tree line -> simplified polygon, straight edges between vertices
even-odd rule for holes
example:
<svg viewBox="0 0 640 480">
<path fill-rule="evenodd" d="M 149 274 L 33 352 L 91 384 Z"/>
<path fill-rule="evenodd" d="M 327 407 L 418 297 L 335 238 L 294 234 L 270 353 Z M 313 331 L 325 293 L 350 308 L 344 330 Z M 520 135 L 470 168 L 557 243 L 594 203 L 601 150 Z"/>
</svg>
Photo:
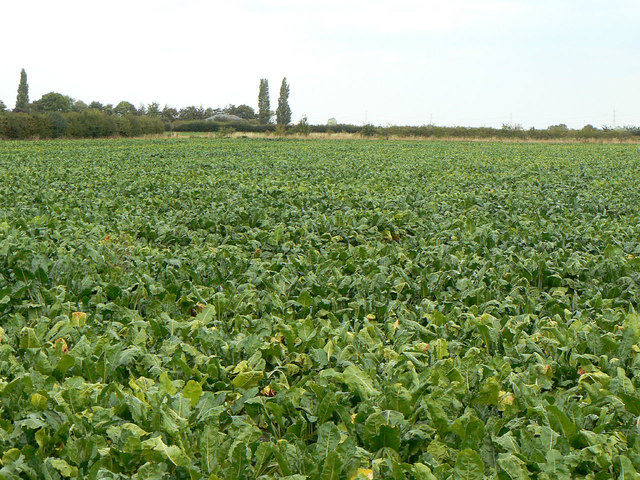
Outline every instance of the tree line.
<svg viewBox="0 0 640 480">
<path fill-rule="evenodd" d="M 122 101 L 115 105 L 94 101 L 88 104 L 57 92 L 49 92 L 34 102 L 30 102 L 26 71 L 22 68 L 14 110 L 9 111 L 4 103 L 0 100 L 0 138 L 15 139 L 38 138 L 131 136 L 162 133 L 167 130 L 187 132 L 255 132 L 284 134 L 289 133 L 305 135 L 312 133 L 342 133 L 357 134 L 364 137 L 379 138 L 422 138 L 546 140 L 628 140 L 640 138 L 640 127 L 602 128 L 587 125 L 581 129 L 570 129 L 565 124 L 553 125 L 545 129 L 523 129 L 519 126 L 505 125 L 501 128 L 479 127 L 447 127 L 431 125 L 415 126 L 387 126 L 339 124 L 333 118 L 325 125 L 309 125 L 304 117 L 295 125 L 291 125 L 292 114 L 289 105 L 290 87 L 285 77 L 281 84 L 276 111 L 271 110 L 268 79 L 262 78 L 259 83 L 257 113 L 251 106 L 230 104 L 223 108 L 215 108 L 192 105 L 179 109 L 166 105 L 162 108 L 157 102 L 136 107 L 130 102 Z M 222 120 L 215 120 L 219 115 Z"/>
<path fill-rule="evenodd" d="M 31 102 L 29 98 L 29 89 L 26 72 L 22 68 L 14 110 L 10 111 L 4 103 L 0 100 L 0 138 L 18 139 L 23 138 L 93 137 L 114 136 L 134 136 L 144 134 L 161 133 L 166 130 L 172 130 L 174 125 L 186 122 L 204 121 L 214 119 L 221 114 L 223 118 L 246 123 L 246 127 L 264 125 L 277 125 L 285 128 L 291 123 L 291 110 L 288 103 L 289 93 L 289 86 L 285 77 L 282 82 L 277 111 L 271 111 L 270 106 L 268 79 L 260 79 L 258 99 L 258 113 L 249 105 L 244 104 L 238 105 L 230 104 L 222 108 L 216 108 L 191 105 L 179 109 L 166 105 L 162 107 L 156 101 L 147 105 L 142 104 L 137 107 L 128 101 L 122 101 L 115 105 L 94 101 L 87 103 L 57 92 L 46 93 L 39 99 Z"/>
</svg>

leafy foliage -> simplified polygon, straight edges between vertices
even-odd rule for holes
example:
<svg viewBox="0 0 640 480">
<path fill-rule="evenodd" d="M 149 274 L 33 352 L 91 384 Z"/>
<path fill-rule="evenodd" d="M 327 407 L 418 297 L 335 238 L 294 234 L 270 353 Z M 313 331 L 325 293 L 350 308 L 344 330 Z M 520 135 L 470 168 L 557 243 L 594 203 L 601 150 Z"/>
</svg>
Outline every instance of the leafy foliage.
<svg viewBox="0 0 640 480">
<path fill-rule="evenodd" d="M 278 106 L 276 110 L 276 123 L 285 127 L 291 123 L 291 115 L 292 115 L 288 100 L 290 92 L 290 88 L 287 82 L 286 78 L 283 78 L 281 86 L 280 91 L 278 102 Z"/>
<path fill-rule="evenodd" d="M 258 100 L 258 115 L 259 123 L 265 125 L 269 123 L 272 115 L 270 108 L 270 103 L 269 90 L 268 79 L 263 78 L 260 79 Z"/>
<path fill-rule="evenodd" d="M 147 116 L 128 115 L 123 117 L 112 115 L 96 110 L 86 110 L 79 112 L 62 113 L 55 111 L 43 114 L 35 114 L 13 113 L 0 114 L 0 138 L 12 139 L 53 138 L 65 137 L 78 138 L 88 137 L 92 138 L 114 136 L 135 136 L 145 134 L 158 134 L 164 131 L 163 122 L 158 118 Z"/>
<path fill-rule="evenodd" d="M 33 103 L 34 110 L 38 112 L 70 112 L 74 104 L 74 100 L 70 97 L 56 92 L 50 92 L 45 94 L 38 100 Z"/>
<path fill-rule="evenodd" d="M 17 92 L 17 95 L 15 107 L 15 111 L 24 113 L 29 111 L 30 104 L 29 101 L 29 95 L 28 90 L 29 90 L 26 71 L 22 68 L 20 75 L 20 80 Z"/>
<path fill-rule="evenodd" d="M 638 373 L 640 369 L 640 317 L 636 312 L 640 283 L 639 152 L 635 146 L 294 141 L 182 140 L 5 142 L 0 154 L 0 478 L 369 479 L 575 479 L 636 478 L 640 465 Z"/>
</svg>

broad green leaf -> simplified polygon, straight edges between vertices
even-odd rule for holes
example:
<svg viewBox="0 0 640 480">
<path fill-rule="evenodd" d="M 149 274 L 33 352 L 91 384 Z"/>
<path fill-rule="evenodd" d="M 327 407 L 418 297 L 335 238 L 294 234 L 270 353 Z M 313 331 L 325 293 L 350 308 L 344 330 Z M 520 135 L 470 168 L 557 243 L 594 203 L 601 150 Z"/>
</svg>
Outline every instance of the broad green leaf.
<svg viewBox="0 0 640 480">
<path fill-rule="evenodd" d="M 318 437 L 317 448 L 320 454 L 321 458 L 327 457 L 328 453 L 335 450 L 340 442 L 341 434 L 335 424 L 329 422 L 322 425 L 318 428 Z"/>
<path fill-rule="evenodd" d="M 463 449 L 481 445 L 483 437 L 485 436 L 485 428 L 484 424 L 475 414 L 470 408 L 464 414 L 453 422 L 451 429 L 460 438 L 460 447 Z"/>
<path fill-rule="evenodd" d="M 177 389 L 174 384 L 173 382 L 168 375 L 167 372 L 162 372 L 162 373 L 159 378 L 159 382 L 170 395 L 173 395 L 177 393 Z"/>
<path fill-rule="evenodd" d="M 42 410 L 46 408 L 48 399 L 47 398 L 47 397 L 43 395 L 38 393 L 34 393 L 31 397 L 31 402 L 34 407 L 39 410 Z"/>
<path fill-rule="evenodd" d="M 610 244 L 605 248 L 604 253 L 605 258 L 612 259 L 621 256 L 623 253 L 623 249 L 618 246 Z"/>
<path fill-rule="evenodd" d="M 449 356 L 448 343 L 445 339 L 440 338 L 435 340 L 433 344 L 434 351 L 438 360 L 442 359 Z"/>
<path fill-rule="evenodd" d="M 39 447 L 42 448 L 47 444 L 50 439 L 46 429 L 45 430 L 44 428 L 37 431 L 36 430 L 35 437 L 36 441 Z"/>
<path fill-rule="evenodd" d="M 627 456 L 621 455 L 617 457 L 620 465 L 620 472 L 618 480 L 639 480 L 640 476 L 634 467 L 630 459 Z"/>
<path fill-rule="evenodd" d="M 311 295 L 307 290 L 303 290 L 298 297 L 297 302 L 306 307 L 312 307 L 314 304 L 313 299 Z"/>
<path fill-rule="evenodd" d="M 34 329 L 32 328 L 24 327 L 20 333 L 20 348 L 24 349 L 35 348 L 39 348 L 41 344 L 39 339 Z"/>
<path fill-rule="evenodd" d="M 463 449 L 458 455 L 455 465 L 453 477 L 454 480 L 480 480 L 484 478 L 484 463 L 481 457 L 476 451 L 469 449 Z"/>
<path fill-rule="evenodd" d="M 16 461 L 21 455 L 21 451 L 17 448 L 14 447 L 7 450 L 3 453 L 2 458 L 2 464 L 4 465 L 8 465 Z"/>
<path fill-rule="evenodd" d="M 640 415 L 640 398 L 637 396 L 631 395 L 624 392 L 619 392 L 617 395 L 623 402 L 627 410 L 631 413 L 636 416 Z"/>
<path fill-rule="evenodd" d="M 74 466 L 69 465 L 65 460 L 61 459 L 54 458 L 50 458 L 47 460 L 62 476 L 67 478 L 76 477 L 78 473 L 78 468 Z"/>
<path fill-rule="evenodd" d="M 371 414 L 367 419 L 364 428 L 364 439 L 367 446 L 373 451 L 384 448 L 388 448 L 398 451 L 400 446 L 400 427 L 404 421 L 403 415 L 398 412 L 388 410 L 379 412 Z"/>
<path fill-rule="evenodd" d="M 498 466 L 513 480 L 528 480 L 530 477 L 525 465 L 521 459 L 512 454 L 500 454 L 497 460 Z"/>
<path fill-rule="evenodd" d="M 201 384 L 193 380 L 189 380 L 183 389 L 182 393 L 185 398 L 189 399 L 192 406 L 195 406 L 198 402 L 203 392 Z"/>
<path fill-rule="evenodd" d="M 556 420 L 559 424 L 563 433 L 569 440 L 574 439 L 578 432 L 578 429 L 574 422 L 563 412 L 555 405 L 550 405 L 546 407 L 546 408 L 551 417 Z"/>
<path fill-rule="evenodd" d="M 131 478 L 134 480 L 155 480 L 163 477 L 166 473 L 167 467 L 163 464 L 159 464 L 156 462 L 147 462 L 141 466 Z"/>
<path fill-rule="evenodd" d="M 552 449 L 547 452 L 546 457 L 546 461 L 542 466 L 542 471 L 546 473 L 551 480 L 571 480 L 572 477 L 565 458 L 558 450 Z"/>
<path fill-rule="evenodd" d="M 351 391 L 358 393 L 359 396 L 365 400 L 378 393 L 373 387 L 373 383 L 364 371 L 354 365 L 350 365 L 343 371 L 343 379 Z"/>
<path fill-rule="evenodd" d="M 264 376 L 264 371 L 247 371 L 238 374 L 232 381 L 233 386 L 238 389 L 248 389 L 257 386 Z"/>
<path fill-rule="evenodd" d="M 190 459 L 180 447 L 173 445 L 166 445 L 160 437 L 154 437 L 142 442 L 142 448 L 152 450 L 171 461 L 174 465 L 183 467 L 190 464 Z"/>
<path fill-rule="evenodd" d="M 344 461 L 335 451 L 331 451 L 326 457 L 324 461 L 320 477 L 320 480 L 338 480 L 340 477 L 340 475 Z"/>
<path fill-rule="evenodd" d="M 435 400 L 430 398 L 425 402 L 432 422 L 437 429 L 441 436 L 446 435 L 451 429 L 451 423 L 444 410 L 440 404 Z"/>
<path fill-rule="evenodd" d="M 433 323 L 438 326 L 444 326 L 449 320 L 446 316 L 441 313 L 441 312 L 437 310 L 430 314 L 430 318 Z"/>
<path fill-rule="evenodd" d="M 208 325 L 215 316 L 216 314 L 216 310 L 215 305 L 209 304 L 205 305 L 195 318 L 196 321 L 200 322 L 205 325 Z"/>
<path fill-rule="evenodd" d="M 421 463 L 414 463 L 411 471 L 416 480 L 437 480 L 437 477 L 433 474 L 431 469 L 425 465 Z"/>
<path fill-rule="evenodd" d="M 408 416 L 412 413 L 413 401 L 411 394 L 402 384 L 397 383 L 385 389 L 385 404 L 388 409 L 401 412 L 403 415 Z"/>
<path fill-rule="evenodd" d="M 489 377 L 484 383 L 481 387 L 478 393 L 474 397 L 475 402 L 486 405 L 497 405 L 499 401 L 500 391 L 501 390 L 500 385 L 496 377 Z"/>
<path fill-rule="evenodd" d="M 263 468 L 267 465 L 267 463 L 272 456 L 273 452 L 273 445 L 270 443 L 264 442 L 259 444 L 254 455 L 256 472 L 261 472 Z"/>
<path fill-rule="evenodd" d="M 56 366 L 56 371 L 63 375 L 66 374 L 69 369 L 75 365 L 75 358 L 71 355 L 66 354 L 61 357 Z"/>
<path fill-rule="evenodd" d="M 137 425 L 132 423 L 125 423 L 121 425 L 123 429 L 128 431 L 135 435 L 137 437 L 148 435 L 148 432 L 147 432 Z"/>
</svg>

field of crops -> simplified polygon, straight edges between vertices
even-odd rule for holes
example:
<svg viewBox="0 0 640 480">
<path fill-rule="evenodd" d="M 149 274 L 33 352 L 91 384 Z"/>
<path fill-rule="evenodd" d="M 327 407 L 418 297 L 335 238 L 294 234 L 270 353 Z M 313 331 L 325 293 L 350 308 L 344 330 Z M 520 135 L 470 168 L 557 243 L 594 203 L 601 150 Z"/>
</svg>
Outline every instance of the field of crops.
<svg viewBox="0 0 640 480">
<path fill-rule="evenodd" d="M 553 145 L 472 143 L 176 139 L 0 143 L 0 479 L 359 479 L 634 479 L 640 469 L 640 316 L 636 314 L 640 297 L 640 147 L 631 145 Z"/>
</svg>

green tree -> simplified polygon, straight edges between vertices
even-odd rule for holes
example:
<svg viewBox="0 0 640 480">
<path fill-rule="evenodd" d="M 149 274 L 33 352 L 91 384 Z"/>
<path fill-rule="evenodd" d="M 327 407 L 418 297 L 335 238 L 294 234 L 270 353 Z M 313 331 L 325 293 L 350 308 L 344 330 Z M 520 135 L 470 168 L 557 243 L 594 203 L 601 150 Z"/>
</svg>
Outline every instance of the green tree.
<svg viewBox="0 0 640 480">
<path fill-rule="evenodd" d="M 1 113 L 6 111 L 6 106 L 0 99 L 0 113 Z"/>
<path fill-rule="evenodd" d="M 45 94 L 38 100 L 34 102 L 33 106 L 36 111 L 45 113 L 50 112 L 70 112 L 74 104 L 74 100 L 70 97 L 56 92 L 50 92 Z"/>
<path fill-rule="evenodd" d="M 154 103 L 149 104 L 147 108 L 147 115 L 155 118 L 159 118 L 161 115 L 161 111 L 157 102 L 152 102 Z"/>
<path fill-rule="evenodd" d="M 278 102 L 278 106 L 276 112 L 276 121 L 278 125 L 287 126 L 291 121 L 291 110 L 288 103 L 288 99 L 290 91 L 290 89 L 285 77 L 282 82 L 280 90 L 280 94 Z"/>
<path fill-rule="evenodd" d="M 175 121 L 178 117 L 179 113 L 178 113 L 177 109 L 174 108 L 167 105 L 166 104 L 162 111 L 161 117 L 164 121 L 171 122 Z"/>
<path fill-rule="evenodd" d="M 16 103 L 15 107 L 15 111 L 24 112 L 28 112 L 29 108 L 29 99 L 27 77 L 26 72 L 22 68 L 20 76 L 20 82 L 18 87 Z"/>
<path fill-rule="evenodd" d="M 361 128 L 360 133 L 361 135 L 367 137 L 371 137 L 377 134 L 381 134 L 382 133 L 381 129 L 377 128 L 371 124 L 366 124 Z"/>
<path fill-rule="evenodd" d="M 94 110 L 98 110 L 102 111 L 104 108 L 104 107 L 101 103 L 101 102 L 96 101 L 92 101 L 88 106 L 89 109 Z"/>
<path fill-rule="evenodd" d="M 268 79 L 263 78 L 260 81 L 258 101 L 258 118 L 260 124 L 268 124 L 271 118 L 272 114 L 270 110 L 269 88 L 268 83 Z"/>
<path fill-rule="evenodd" d="M 188 106 L 180 109 L 178 116 L 179 120 L 189 121 L 192 120 L 203 120 L 207 118 L 203 106 L 195 106 L 191 105 L 193 106 Z"/>
<path fill-rule="evenodd" d="M 119 116 L 131 115 L 135 115 L 136 113 L 136 109 L 134 105 L 132 103 L 124 101 L 121 101 L 114 109 L 114 113 Z"/>
<path fill-rule="evenodd" d="M 226 107 L 223 111 L 228 114 L 235 115 L 246 120 L 251 120 L 256 118 L 255 112 L 253 108 L 247 105 L 243 104 L 238 106 L 231 104 Z"/>
<path fill-rule="evenodd" d="M 566 124 L 559 124 L 557 125 L 553 125 L 548 127 L 547 130 L 553 139 L 554 138 L 560 138 L 568 136 L 569 130 Z"/>
<path fill-rule="evenodd" d="M 102 111 L 109 115 L 114 115 L 115 113 L 114 108 L 112 104 L 107 104 L 103 106 L 102 107 Z"/>
<path fill-rule="evenodd" d="M 89 108 L 87 104 L 81 100 L 76 100 L 71 107 L 72 111 L 77 112 L 83 112 L 87 110 Z"/>
</svg>

